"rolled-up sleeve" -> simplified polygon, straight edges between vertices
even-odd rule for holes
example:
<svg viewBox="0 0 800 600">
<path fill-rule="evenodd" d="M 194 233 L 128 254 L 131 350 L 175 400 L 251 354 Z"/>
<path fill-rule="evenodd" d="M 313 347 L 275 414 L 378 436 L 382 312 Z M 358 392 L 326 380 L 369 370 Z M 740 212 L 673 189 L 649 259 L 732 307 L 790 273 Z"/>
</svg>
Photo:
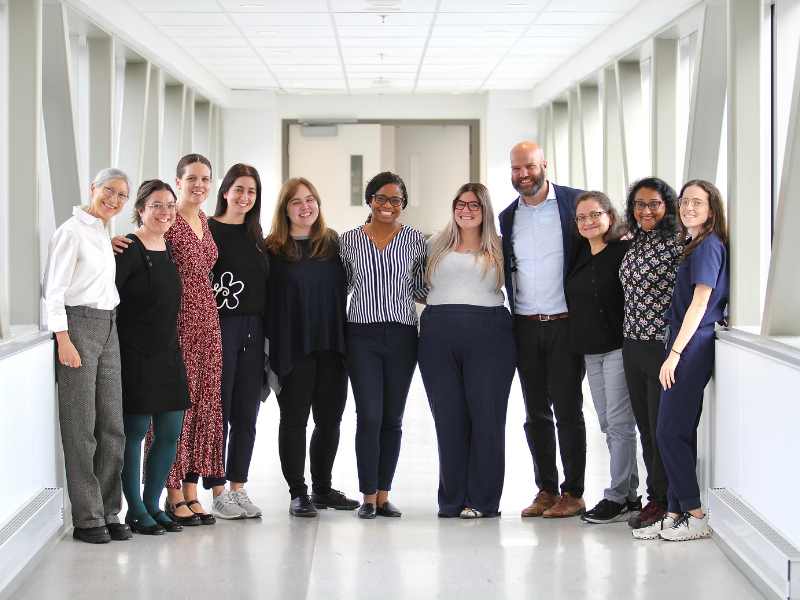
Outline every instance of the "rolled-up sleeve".
<svg viewBox="0 0 800 600">
<path fill-rule="evenodd" d="M 78 254 L 78 245 L 74 233 L 68 230 L 61 230 L 56 232 L 49 244 L 49 251 L 43 284 L 43 294 L 49 330 L 55 332 L 68 331 L 68 323 L 65 308 L 65 295 L 71 283 L 77 262 Z"/>
</svg>

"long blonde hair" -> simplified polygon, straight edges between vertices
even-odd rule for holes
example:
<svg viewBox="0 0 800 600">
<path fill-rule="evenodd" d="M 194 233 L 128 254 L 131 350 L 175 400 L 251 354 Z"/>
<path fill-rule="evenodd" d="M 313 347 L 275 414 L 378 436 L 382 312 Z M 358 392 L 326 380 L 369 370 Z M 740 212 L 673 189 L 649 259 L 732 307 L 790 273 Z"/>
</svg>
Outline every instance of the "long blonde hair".
<svg viewBox="0 0 800 600">
<path fill-rule="evenodd" d="M 453 201 L 450 219 L 436 241 L 428 261 L 426 272 L 426 279 L 428 284 L 432 286 L 430 277 L 436 270 L 445 256 L 456 249 L 461 241 L 461 230 L 455 218 L 455 204 L 465 192 L 473 192 L 481 205 L 483 217 L 481 227 L 481 240 L 478 248 L 474 255 L 476 260 L 481 260 L 483 264 L 483 277 L 485 278 L 490 268 L 494 267 L 496 290 L 500 289 L 504 283 L 502 243 L 494 225 L 494 214 L 488 189 L 482 183 L 466 183 L 459 189 Z"/>
</svg>

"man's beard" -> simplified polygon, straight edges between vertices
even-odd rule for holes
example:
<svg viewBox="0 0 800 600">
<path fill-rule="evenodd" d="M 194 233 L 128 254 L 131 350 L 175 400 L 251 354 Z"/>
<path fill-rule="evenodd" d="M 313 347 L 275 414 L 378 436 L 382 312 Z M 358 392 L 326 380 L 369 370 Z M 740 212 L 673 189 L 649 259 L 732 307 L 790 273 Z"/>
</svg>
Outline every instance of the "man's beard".
<svg viewBox="0 0 800 600">
<path fill-rule="evenodd" d="M 528 183 L 520 184 L 512 178 L 512 185 L 516 191 L 525 197 L 534 197 L 542 188 L 545 181 L 546 175 L 543 169 L 541 168 L 539 178 L 534 178 Z"/>
</svg>

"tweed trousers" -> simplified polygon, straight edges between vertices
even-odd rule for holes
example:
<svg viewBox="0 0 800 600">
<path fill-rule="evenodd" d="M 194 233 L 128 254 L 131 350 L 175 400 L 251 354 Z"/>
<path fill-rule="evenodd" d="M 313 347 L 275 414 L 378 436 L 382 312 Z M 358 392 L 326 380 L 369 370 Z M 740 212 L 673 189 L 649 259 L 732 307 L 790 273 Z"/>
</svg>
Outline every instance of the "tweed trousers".
<svg viewBox="0 0 800 600">
<path fill-rule="evenodd" d="M 125 439 L 123 426 L 120 354 L 114 312 L 81 306 L 66 308 L 70 339 L 80 355 L 82 367 L 66 367 L 56 360 L 56 374 L 58 385 L 59 417 L 69 496 L 72 506 L 73 525 L 79 528 L 100 527 L 110 523 L 117 523 L 122 500 L 121 479 Z"/>
</svg>

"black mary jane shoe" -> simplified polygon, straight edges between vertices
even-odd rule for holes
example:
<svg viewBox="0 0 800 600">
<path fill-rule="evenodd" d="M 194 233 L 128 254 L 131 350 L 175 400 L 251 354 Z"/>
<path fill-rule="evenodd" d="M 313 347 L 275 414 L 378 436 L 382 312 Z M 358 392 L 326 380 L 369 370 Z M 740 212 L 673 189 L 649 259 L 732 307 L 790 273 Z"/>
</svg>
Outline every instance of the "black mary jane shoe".
<svg viewBox="0 0 800 600">
<path fill-rule="evenodd" d="M 371 503 L 364 503 L 358 510 L 358 517 L 364 519 L 375 519 L 377 515 L 376 509 L 376 505 Z"/>
<path fill-rule="evenodd" d="M 153 525 L 141 525 L 140 520 L 146 517 L 150 517 L 149 513 L 145 513 L 134 519 L 129 512 L 125 518 L 125 523 L 129 526 L 131 531 L 143 535 L 164 535 L 166 532 L 164 528 L 157 522 Z"/>
<path fill-rule="evenodd" d="M 384 517 L 402 517 L 402 512 L 398 509 L 391 502 L 387 501 L 377 508 L 377 514 Z"/>
<path fill-rule="evenodd" d="M 195 515 L 199 517 L 202 525 L 214 525 L 216 522 L 216 518 L 212 514 L 206 513 L 199 513 L 195 512 Z M 199 502 L 196 498 L 195 500 L 187 501 L 185 506 L 190 507 L 195 504 L 199 504 Z"/>
<path fill-rule="evenodd" d="M 133 538 L 131 528 L 125 523 L 107 523 L 106 526 L 109 532 L 111 540 L 117 541 L 121 541 Z"/>
<path fill-rule="evenodd" d="M 198 526 L 202 524 L 199 515 L 195 514 L 189 517 L 176 516 L 175 511 L 179 506 L 186 506 L 186 502 L 180 502 L 174 505 L 170 506 L 165 499 L 164 510 L 165 514 L 176 523 L 177 523 L 183 526 Z"/>
<path fill-rule="evenodd" d="M 183 527 L 179 524 L 172 521 L 168 515 L 162 511 L 159 511 L 151 515 L 156 522 L 167 532 L 179 532 L 183 531 Z M 158 519 L 159 515 L 164 515 L 164 519 Z"/>
</svg>

